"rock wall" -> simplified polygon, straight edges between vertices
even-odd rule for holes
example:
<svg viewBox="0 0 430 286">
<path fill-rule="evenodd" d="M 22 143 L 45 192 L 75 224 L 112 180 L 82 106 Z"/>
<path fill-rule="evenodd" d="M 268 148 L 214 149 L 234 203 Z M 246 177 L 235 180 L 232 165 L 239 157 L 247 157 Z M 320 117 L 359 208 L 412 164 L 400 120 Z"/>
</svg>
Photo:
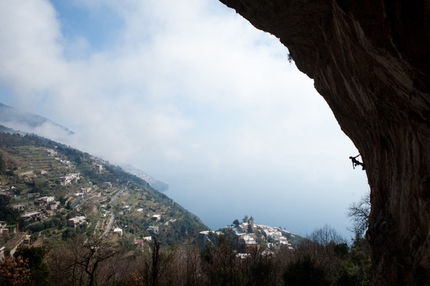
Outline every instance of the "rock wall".
<svg viewBox="0 0 430 286">
<path fill-rule="evenodd" d="M 430 65 L 430 1 L 418 0 L 411 1 L 386 0 L 219 0 L 234 9 L 257 28 L 275 35 L 288 49 L 298 68 L 314 80 L 315 87 L 328 103 L 345 134 L 352 140 L 360 152 L 367 168 L 367 174 L 370 187 L 372 208 L 367 236 L 372 249 L 372 285 L 430 285 Z"/>
</svg>

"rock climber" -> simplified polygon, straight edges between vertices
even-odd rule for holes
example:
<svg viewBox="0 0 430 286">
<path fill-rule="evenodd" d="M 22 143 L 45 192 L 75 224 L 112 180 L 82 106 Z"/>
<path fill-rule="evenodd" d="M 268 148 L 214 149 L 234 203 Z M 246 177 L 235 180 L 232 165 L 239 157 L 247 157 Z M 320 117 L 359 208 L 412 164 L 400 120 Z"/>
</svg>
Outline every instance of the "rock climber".
<svg viewBox="0 0 430 286">
<path fill-rule="evenodd" d="M 362 170 L 365 170 L 365 165 L 364 163 L 357 160 L 356 158 L 360 156 L 360 154 L 354 157 L 350 156 L 349 159 L 351 159 L 353 165 L 353 169 L 355 169 L 355 167 L 360 165 L 362 166 Z"/>
</svg>

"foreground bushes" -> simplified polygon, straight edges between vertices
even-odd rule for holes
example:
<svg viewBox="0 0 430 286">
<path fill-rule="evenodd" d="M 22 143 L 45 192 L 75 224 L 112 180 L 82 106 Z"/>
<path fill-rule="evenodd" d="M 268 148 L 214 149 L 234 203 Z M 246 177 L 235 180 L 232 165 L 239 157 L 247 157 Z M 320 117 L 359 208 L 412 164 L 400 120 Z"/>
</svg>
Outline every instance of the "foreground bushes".
<svg viewBox="0 0 430 286">
<path fill-rule="evenodd" d="M 15 265 L 9 258 L 3 261 L 0 269 L 8 269 L 0 273 L 0 281 L 7 281 L 9 285 L 143 285 L 147 286 L 180 285 L 192 286 L 197 285 L 280 285 L 299 286 L 314 285 L 318 286 L 369 285 L 369 255 L 367 244 L 363 239 L 357 238 L 351 247 L 341 240 L 331 238 L 324 241 L 315 237 L 304 240 L 294 251 L 283 249 L 273 252 L 261 249 L 253 249 L 244 259 L 236 255 L 235 242 L 225 236 L 220 236 L 215 244 L 209 243 L 203 250 L 194 245 L 183 245 L 162 250 L 156 238 L 142 250 L 138 249 L 132 250 L 124 248 L 116 240 L 102 239 L 90 239 L 82 235 L 77 235 L 66 241 L 59 241 L 43 248 L 18 249 Z M 25 273 L 24 279 L 13 282 L 13 273 Z"/>
</svg>

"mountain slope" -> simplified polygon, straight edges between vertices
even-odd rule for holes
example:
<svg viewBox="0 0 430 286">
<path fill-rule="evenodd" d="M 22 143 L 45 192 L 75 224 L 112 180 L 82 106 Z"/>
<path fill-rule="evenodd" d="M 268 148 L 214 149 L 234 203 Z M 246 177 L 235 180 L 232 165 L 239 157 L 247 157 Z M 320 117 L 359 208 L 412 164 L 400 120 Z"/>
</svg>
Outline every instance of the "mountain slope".
<svg viewBox="0 0 430 286">
<path fill-rule="evenodd" d="M 197 237 L 199 232 L 208 229 L 199 218 L 186 210 L 165 195 L 152 188 L 146 181 L 91 155 L 55 142 L 32 135 L 21 136 L 17 134 L 0 133 L 0 193 L 13 198 L 14 205 L 18 206 L 25 213 L 40 213 L 36 221 L 26 217 L 20 224 L 23 230 L 34 232 L 42 231 L 48 228 L 53 237 L 68 237 L 77 232 L 84 232 L 88 235 L 112 235 L 113 229 L 121 229 L 121 233 L 129 239 L 156 235 L 162 245 L 178 244 Z M 73 228 L 68 227 L 69 220 L 74 217 L 81 221 L 80 217 L 85 217 L 86 223 Z M 49 198 L 50 204 L 43 203 L 38 198 Z M 55 203 L 55 208 L 51 209 L 50 205 Z"/>
</svg>

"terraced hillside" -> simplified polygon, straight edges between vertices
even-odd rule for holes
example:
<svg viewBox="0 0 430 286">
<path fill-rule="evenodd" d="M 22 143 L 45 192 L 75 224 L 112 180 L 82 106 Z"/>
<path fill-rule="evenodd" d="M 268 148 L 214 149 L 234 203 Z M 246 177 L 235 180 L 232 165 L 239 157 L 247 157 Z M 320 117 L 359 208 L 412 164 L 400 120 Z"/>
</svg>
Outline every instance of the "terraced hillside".
<svg viewBox="0 0 430 286">
<path fill-rule="evenodd" d="M 0 133 L 0 195 L 11 197 L 11 206 L 21 211 L 21 217 L 18 223 L 21 231 L 41 235 L 47 239 L 65 239 L 79 233 L 85 233 L 89 236 L 114 236 L 129 243 L 147 237 L 156 236 L 162 245 L 177 244 L 198 237 L 198 232 L 209 229 L 195 215 L 191 214 L 165 195 L 155 190 L 145 181 L 124 171 L 120 168 L 98 158 L 52 141 L 30 135 L 23 136 L 16 134 Z"/>
</svg>

